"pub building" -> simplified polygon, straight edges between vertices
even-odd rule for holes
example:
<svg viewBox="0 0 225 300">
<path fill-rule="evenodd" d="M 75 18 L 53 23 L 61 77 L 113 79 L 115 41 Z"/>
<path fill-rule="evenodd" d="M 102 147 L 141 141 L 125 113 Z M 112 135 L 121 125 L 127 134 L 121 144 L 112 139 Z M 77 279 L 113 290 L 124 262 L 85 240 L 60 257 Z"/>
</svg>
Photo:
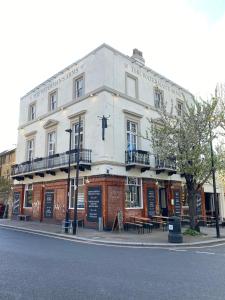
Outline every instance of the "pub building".
<svg viewBox="0 0 225 300">
<path fill-rule="evenodd" d="M 147 67 L 141 51 L 134 49 L 131 57 L 123 54 L 107 45 L 103 44 L 81 59 L 62 70 L 33 89 L 20 99 L 20 113 L 18 133 L 18 141 L 16 153 L 16 163 L 12 169 L 14 203 L 12 216 L 16 218 L 18 214 L 27 215 L 33 220 L 46 222 L 61 223 L 65 218 L 67 206 L 67 181 L 69 165 L 69 141 L 70 135 L 66 130 L 71 129 L 70 175 L 69 200 L 70 219 L 73 219 L 74 203 L 76 186 L 75 181 L 76 174 L 79 125 L 80 119 L 80 149 L 78 195 L 78 219 L 83 219 L 85 226 L 96 228 L 101 217 L 104 229 L 110 229 L 118 211 L 121 211 L 124 219 L 130 216 L 140 216 L 145 217 L 156 215 L 170 216 L 174 214 L 179 215 L 187 213 L 184 179 L 177 173 L 174 161 L 160 159 L 160 153 L 153 154 L 150 148 L 149 141 L 142 139 L 149 125 L 148 118 L 157 118 L 163 103 L 167 103 L 168 111 L 172 105 L 178 107 L 176 114 L 182 114 L 184 97 L 189 103 L 193 100 L 193 95 L 188 91 L 175 83 Z M 211 196 L 204 193 L 204 189 L 199 193 L 198 206 L 198 213 L 203 216 L 213 210 Z M 220 200 L 220 214 L 224 214 L 224 201 L 223 194 L 219 188 Z M 207 194 L 212 193 L 212 187 L 208 186 Z"/>
</svg>

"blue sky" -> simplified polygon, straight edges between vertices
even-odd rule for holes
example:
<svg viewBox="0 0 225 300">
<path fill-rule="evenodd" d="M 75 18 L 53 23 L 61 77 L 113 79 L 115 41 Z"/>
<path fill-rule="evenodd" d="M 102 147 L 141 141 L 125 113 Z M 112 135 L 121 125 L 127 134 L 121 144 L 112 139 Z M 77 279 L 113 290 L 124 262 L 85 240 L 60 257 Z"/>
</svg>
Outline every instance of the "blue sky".
<svg viewBox="0 0 225 300">
<path fill-rule="evenodd" d="M 203 13 L 206 14 L 209 19 L 213 22 L 217 21 L 218 20 L 224 16 L 225 12 L 225 0 L 187 0 L 187 3 L 195 10 Z"/>
<path fill-rule="evenodd" d="M 0 2 L 0 40 L 1 44 L 0 57 L 0 71 L 1 93 L 0 103 L 4 109 L 0 109 L 0 151 L 10 148 L 17 143 L 17 130 L 18 126 L 20 97 L 51 76 L 82 57 L 100 45 L 105 42 L 126 55 L 132 55 L 132 49 L 137 48 L 142 51 L 147 66 L 182 86 L 190 90 L 194 95 L 206 98 L 213 93 L 218 82 L 225 82 L 225 0 L 102 0 L 84 0 L 80 1 L 72 0 L 9 0 Z"/>
</svg>

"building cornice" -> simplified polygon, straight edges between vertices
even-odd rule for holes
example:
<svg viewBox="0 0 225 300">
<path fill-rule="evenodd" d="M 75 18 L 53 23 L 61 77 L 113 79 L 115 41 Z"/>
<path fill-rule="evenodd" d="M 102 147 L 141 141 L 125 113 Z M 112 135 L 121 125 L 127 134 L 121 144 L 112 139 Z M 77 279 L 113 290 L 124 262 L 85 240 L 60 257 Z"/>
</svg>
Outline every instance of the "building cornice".
<svg viewBox="0 0 225 300">
<path fill-rule="evenodd" d="M 192 93 L 186 89 L 179 85 L 162 75 L 150 68 L 145 66 L 141 66 L 131 57 L 127 55 L 126 55 L 112 47 L 105 43 L 104 43 L 80 59 L 66 67 L 49 78 L 24 95 L 21 99 L 22 100 L 26 97 L 39 89 L 44 86 L 48 83 L 55 79 L 62 74 L 72 68 L 76 66 L 88 57 L 88 56 L 93 55 L 97 52 L 103 48 L 105 48 L 109 50 L 115 54 L 119 55 L 130 61 L 132 64 L 149 72 L 156 76 L 160 79 L 162 79 L 177 87 L 178 88 L 194 97 Z"/>
<path fill-rule="evenodd" d="M 149 104 L 141 100 L 134 98 L 131 97 L 127 95 L 126 94 L 112 88 L 106 86 L 102 86 L 97 89 L 93 90 L 82 97 L 79 98 L 81 99 L 76 99 L 71 101 L 66 104 L 59 107 L 55 110 L 53 112 L 49 112 L 41 116 L 34 120 L 27 122 L 23 124 L 18 127 L 19 130 L 24 128 L 39 121 L 43 120 L 48 117 L 55 114 L 56 113 L 62 111 L 67 108 L 77 103 L 79 103 L 93 96 L 96 96 L 101 93 L 106 92 L 110 93 L 112 96 L 119 97 L 142 106 L 143 107 L 154 111 L 158 111 L 156 108 Z M 79 112 L 76 113 L 79 114 Z"/>
</svg>

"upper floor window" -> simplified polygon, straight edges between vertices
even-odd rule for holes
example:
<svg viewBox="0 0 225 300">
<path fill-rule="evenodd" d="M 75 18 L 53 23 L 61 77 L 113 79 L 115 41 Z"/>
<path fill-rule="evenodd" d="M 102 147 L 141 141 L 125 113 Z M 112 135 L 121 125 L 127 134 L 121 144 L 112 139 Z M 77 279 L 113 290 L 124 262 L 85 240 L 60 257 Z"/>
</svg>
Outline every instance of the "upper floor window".
<svg viewBox="0 0 225 300">
<path fill-rule="evenodd" d="M 47 152 L 48 156 L 50 156 L 55 154 L 56 144 L 56 132 L 54 131 L 50 132 L 49 132 L 47 136 Z"/>
<path fill-rule="evenodd" d="M 26 184 L 25 186 L 24 201 L 24 207 L 32 207 L 32 199 L 33 189 L 33 185 L 31 184 Z"/>
<path fill-rule="evenodd" d="M 36 103 L 32 103 L 31 105 L 30 103 L 29 110 L 29 116 L 28 117 L 29 121 L 34 120 L 36 117 Z"/>
<path fill-rule="evenodd" d="M 34 156 L 34 139 L 31 139 L 27 141 L 27 160 L 29 161 L 33 160 Z"/>
<path fill-rule="evenodd" d="M 136 150 L 137 148 L 137 125 L 138 127 L 137 123 L 133 122 L 134 121 L 127 120 L 127 150 Z"/>
<path fill-rule="evenodd" d="M 137 78 L 131 75 L 127 74 L 126 75 L 126 94 L 131 97 L 133 98 L 137 98 Z"/>
<path fill-rule="evenodd" d="M 84 95 L 84 76 L 82 76 L 74 80 L 74 83 L 75 87 L 74 85 L 75 97 L 76 99 Z"/>
<path fill-rule="evenodd" d="M 78 121 L 72 124 L 72 149 L 74 149 L 78 148 L 78 143 L 79 127 L 79 121 Z M 84 127 L 83 120 L 81 120 L 80 125 L 80 149 L 84 148 L 83 147 L 83 133 Z"/>
<path fill-rule="evenodd" d="M 125 202 L 126 208 L 140 208 L 142 207 L 141 192 L 141 179 L 134 177 L 127 177 L 127 179 L 125 187 L 125 194 L 126 192 L 125 198 Z"/>
<path fill-rule="evenodd" d="M 78 183 L 78 190 L 77 207 L 79 209 L 84 209 L 84 178 L 79 178 Z M 70 194 L 70 204 L 69 206 L 70 208 L 74 208 L 75 198 L 76 185 L 76 181 L 75 179 L 71 179 Z"/>
<path fill-rule="evenodd" d="M 183 103 L 182 102 L 178 100 L 177 103 L 177 114 L 178 116 L 182 116 L 183 108 Z"/>
<path fill-rule="evenodd" d="M 49 111 L 54 111 L 57 107 L 57 91 L 53 91 L 55 92 L 50 93 L 49 98 Z"/>
<path fill-rule="evenodd" d="M 159 109 L 162 108 L 164 101 L 164 95 L 163 91 L 158 88 L 154 88 L 154 100 L 155 108 Z"/>
</svg>

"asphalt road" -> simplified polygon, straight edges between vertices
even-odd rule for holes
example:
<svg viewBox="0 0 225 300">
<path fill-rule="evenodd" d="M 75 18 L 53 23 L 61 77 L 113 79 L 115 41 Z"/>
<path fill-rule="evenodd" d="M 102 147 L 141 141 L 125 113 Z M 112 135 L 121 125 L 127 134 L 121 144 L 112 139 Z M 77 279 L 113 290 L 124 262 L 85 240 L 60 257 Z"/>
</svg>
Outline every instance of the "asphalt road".
<svg viewBox="0 0 225 300">
<path fill-rule="evenodd" d="M 0 299 L 55 299 L 150 299 L 156 300 L 177 299 L 205 299 L 225 300 L 225 245 L 220 246 L 195 249 L 159 249 L 116 247 L 85 244 L 26 233 L 5 229 L 0 229 Z"/>
</svg>

